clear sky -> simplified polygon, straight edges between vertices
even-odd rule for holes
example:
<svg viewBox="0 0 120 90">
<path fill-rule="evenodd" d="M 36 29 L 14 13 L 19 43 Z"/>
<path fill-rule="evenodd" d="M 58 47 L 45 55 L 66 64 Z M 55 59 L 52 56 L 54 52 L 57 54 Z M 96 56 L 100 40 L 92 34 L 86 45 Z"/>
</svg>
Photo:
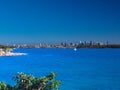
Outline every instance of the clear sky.
<svg viewBox="0 0 120 90">
<path fill-rule="evenodd" d="M 79 40 L 86 41 L 91 41 L 89 40 L 98 41 L 108 41 L 112 43 L 120 43 L 120 0 L 0 0 L 0 43 L 29 43 L 48 42 L 52 42 L 71 41 L 81 41 Z"/>
</svg>

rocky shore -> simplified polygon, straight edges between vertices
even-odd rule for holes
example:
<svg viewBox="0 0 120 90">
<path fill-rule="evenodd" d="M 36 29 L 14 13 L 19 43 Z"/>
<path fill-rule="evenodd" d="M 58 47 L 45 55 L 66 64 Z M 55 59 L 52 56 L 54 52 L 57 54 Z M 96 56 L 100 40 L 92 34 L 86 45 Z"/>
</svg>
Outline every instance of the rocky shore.
<svg viewBox="0 0 120 90">
<path fill-rule="evenodd" d="M 26 53 L 17 53 L 9 52 L 11 51 L 6 52 L 2 49 L 0 49 L 0 56 L 15 56 L 26 55 Z"/>
</svg>

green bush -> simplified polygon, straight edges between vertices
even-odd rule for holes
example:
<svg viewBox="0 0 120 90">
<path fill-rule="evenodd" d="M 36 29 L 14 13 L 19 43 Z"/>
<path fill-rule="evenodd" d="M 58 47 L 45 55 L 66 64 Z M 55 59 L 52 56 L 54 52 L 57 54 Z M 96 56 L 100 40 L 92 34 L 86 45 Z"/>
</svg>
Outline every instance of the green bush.
<svg viewBox="0 0 120 90">
<path fill-rule="evenodd" d="M 0 82 L 0 90 L 8 90 L 7 85 L 6 83 L 2 82 Z"/>
<path fill-rule="evenodd" d="M 35 77 L 32 75 L 27 75 L 23 73 L 19 73 L 13 77 L 16 83 L 14 86 L 7 85 L 6 83 L 2 82 L 0 82 L 0 90 L 58 90 L 58 86 L 60 85 L 60 81 L 56 81 L 55 78 L 56 74 L 53 72 L 48 75 L 44 77 L 38 78 L 39 77 Z"/>
</svg>

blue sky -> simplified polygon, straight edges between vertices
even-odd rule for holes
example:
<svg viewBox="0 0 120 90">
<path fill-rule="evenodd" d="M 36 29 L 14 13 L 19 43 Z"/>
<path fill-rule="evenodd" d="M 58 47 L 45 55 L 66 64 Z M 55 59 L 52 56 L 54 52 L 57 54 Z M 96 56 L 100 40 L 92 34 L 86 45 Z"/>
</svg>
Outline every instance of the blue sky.
<svg viewBox="0 0 120 90">
<path fill-rule="evenodd" d="M 89 40 L 97 41 L 101 41 L 105 42 L 108 41 L 112 43 L 120 43 L 120 1 L 118 0 L 0 0 L 0 43 L 31 43 L 48 42 L 52 42 L 71 41 L 75 42 L 80 40 L 85 41 L 91 41 Z"/>
</svg>

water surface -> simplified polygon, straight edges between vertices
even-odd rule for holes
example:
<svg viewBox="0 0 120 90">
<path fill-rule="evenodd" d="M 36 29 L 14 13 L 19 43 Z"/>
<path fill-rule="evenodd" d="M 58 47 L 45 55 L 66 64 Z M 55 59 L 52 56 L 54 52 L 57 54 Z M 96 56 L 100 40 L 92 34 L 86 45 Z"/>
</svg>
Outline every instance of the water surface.
<svg viewBox="0 0 120 90">
<path fill-rule="evenodd" d="M 0 57 L 0 81 L 3 81 L 12 85 L 14 84 L 13 79 L 12 81 L 12 76 L 18 72 L 23 72 L 28 74 L 32 74 L 38 77 L 39 76 L 43 76 L 48 74 L 53 71 L 58 73 L 56 79 L 61 80 L 62 83 L 59 89 L 60 90 L 120 90 L 120 49 L 77 49 L 77 51 L 75 51 L 72 49 L 15 49 L 14 52 L 20 52 L 29 54 L 24 56 L 4 57 Z"/>
</svg>

